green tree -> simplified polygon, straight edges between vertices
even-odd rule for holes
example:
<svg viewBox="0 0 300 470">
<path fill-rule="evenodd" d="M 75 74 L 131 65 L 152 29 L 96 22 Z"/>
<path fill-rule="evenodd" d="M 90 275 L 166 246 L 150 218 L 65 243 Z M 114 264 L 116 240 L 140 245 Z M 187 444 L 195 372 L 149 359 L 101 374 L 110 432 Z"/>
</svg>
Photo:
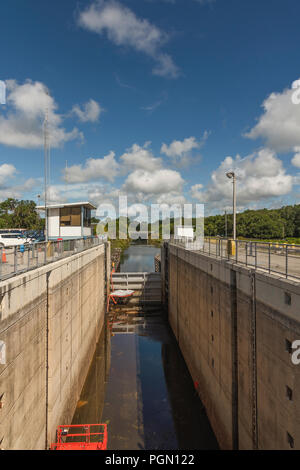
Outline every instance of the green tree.
<svg viewBox="0 0 300 470">
<path fill-rule="evenodd" d="M 36 204 L 32 201 L 18 200 L 10 198 L 0 203 L 0 228 L 13 228 L 36 229 L 43 229 L 44 225 L 44 220 L 40 218 L 40 217 L 36 210 Z"/>
</svg>

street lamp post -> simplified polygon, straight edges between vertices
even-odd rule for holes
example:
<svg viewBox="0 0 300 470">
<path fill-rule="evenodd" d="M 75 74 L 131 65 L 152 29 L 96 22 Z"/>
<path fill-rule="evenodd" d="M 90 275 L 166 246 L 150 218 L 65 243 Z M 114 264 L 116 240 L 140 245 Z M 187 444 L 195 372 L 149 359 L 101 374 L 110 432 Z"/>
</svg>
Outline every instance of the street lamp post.
<svg viewBox="0 0 300 470">
<path fill-rule="evenodd" d="M 229 171 L 231 172 L 227 172 L 226 175 L 228 178 L 233 180 L 233 240 L 236 240 L 236 176 L 234 171 Z"/>
<path fill-rule="evenodd" d="M 48 184 L 49 162 L 49 151 L 48 130 L 48 109 L 46 109 L 46 111 L 44 123 L 44 191 L 45 213 L 45 241 L 48 242 L 48 188 Z"/>
</svg>

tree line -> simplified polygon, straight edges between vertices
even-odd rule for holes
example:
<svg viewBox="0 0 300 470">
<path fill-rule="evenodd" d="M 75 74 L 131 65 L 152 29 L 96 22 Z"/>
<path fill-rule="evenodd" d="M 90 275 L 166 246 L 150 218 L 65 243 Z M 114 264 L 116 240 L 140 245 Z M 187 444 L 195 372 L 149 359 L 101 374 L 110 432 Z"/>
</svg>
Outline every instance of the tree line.
<svg viewBox="0 0 300 470">
<path fill-rule="evenodd" d="M 291 205 L 276 209 L 247 210 L 241 213 L 237 214 L 237 237 L 245 238 L 266 239 L 275 239 L 300 238 L 300 205 Z M 226 236 L 226 216 L 224 214 L 205 218 L 205 236 Z M 233 218 L 232 214 L 227 214 L 227 235 L 231 238 L 233 231 Z"/>
<path fill-rule="evenodd" d="M 237 214 L 237 236 L 241 238 L 272 239 L 300 238 L 300 204 L 287 206 L 277 209 L 247 210 L 241 213 Z M 35 202 L 28 200 L 20 200 L 9 198 L 0 203 L 0 229 L 11 228 L 18 228 L 40 230 L 44 228 L 44 220 L 37 211 Z M 227 232 L 228 237 L 232 237 L 233 227 L 233 215 L 228 213 L 227 218 L 224 214 L 206 217 L 204 224 L 206 236 L 218 236 L 225 237 Z M 171 230 L 171 234 L 174 234 L 174 220 L 170 219 Z M 117 220 L 117 233 L 118 235 L 119 220 Z M 98 222 L 98 219 L 93 218 L 93 223 Z M 127 218 L 127 225 L 131 222 Z M 149 232 L 151 229 L 151 225 L 149 225 Z"/>
<path fill-rule="evenodd" d="M 36 205 L 34 201 L 26 200 L 18 200 L 13 198 L 9 198 L 4 201 L 0 203 L 0 229 L 19 229 L 17 228 L 23 229 L 42 230 L 44 227 L 44 219 L 42 219 L 36 210 Z"/>
</svg>

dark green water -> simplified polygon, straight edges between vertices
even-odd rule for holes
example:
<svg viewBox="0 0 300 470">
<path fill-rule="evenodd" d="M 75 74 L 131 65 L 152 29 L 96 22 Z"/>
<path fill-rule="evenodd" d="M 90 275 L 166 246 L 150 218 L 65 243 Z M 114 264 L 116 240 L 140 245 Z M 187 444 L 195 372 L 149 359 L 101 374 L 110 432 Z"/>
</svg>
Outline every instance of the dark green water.
<svg viewBox="0 0 300 470">
<path fill-rule="evenodd" d="M 133 245 L 126 249 L 121 257 L 120 272 L 155 272 L 154 257 L 160 253 L 160 249 L 152 246 L 142 245 Z"/>
<path fill-rule="evenodd" d="M 108 448 L 112 450 L 132 450 L 137 449 L 160 450 L 172 450 L 219 449 L 209 422 L 175 338 L 169 326 L 165 314 L 159 311 L 132 313 L 112 312 L 105 323 L 89 373 L 72 424 L 82 424 L 106 422 L 108 426 Z M 123 273 L 129 266 L 134 273 L 154 265 L 152 258 L 157 253 L 157 249 L 150 247 L 131 246 L 127 252 L 122 269 Z"/>
</svg>

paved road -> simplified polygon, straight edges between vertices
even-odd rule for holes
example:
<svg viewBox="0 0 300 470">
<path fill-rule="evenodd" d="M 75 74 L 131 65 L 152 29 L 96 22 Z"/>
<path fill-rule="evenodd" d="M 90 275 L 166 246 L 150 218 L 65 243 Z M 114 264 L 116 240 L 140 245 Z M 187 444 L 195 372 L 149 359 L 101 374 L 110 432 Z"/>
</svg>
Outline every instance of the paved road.
<svg viewBox="0 0 300 470">
<path fill-rule="evenodd" d="M 244 264 L 250 267 L 261 269 L 268 272 L 277 273 L 285 277 L 287 272 L 289 278 L 299 278 L 300 282 L 300 248 L 289 248 L 289 253 L 287 258 L 286 253 L 286 249 L 281 247 L 272 247 L 269 254 L 268 245 L 262 246 L 257 245 L 257 249 L 255 251 L 255 245 L 252 246 L 252 252 L 249 244 L 247 252 L 245 244 L 239 245 L 235 256 L 230 256 L 230 259 L 235 260 L 239 263 Z M 222 250 L 220 250 L 218 245 L 211 243 L 205 242 L 204 252 L 219 257 L 228 258 L 228 251 L 225 242 L 222 243 Z"/>
</svg>

